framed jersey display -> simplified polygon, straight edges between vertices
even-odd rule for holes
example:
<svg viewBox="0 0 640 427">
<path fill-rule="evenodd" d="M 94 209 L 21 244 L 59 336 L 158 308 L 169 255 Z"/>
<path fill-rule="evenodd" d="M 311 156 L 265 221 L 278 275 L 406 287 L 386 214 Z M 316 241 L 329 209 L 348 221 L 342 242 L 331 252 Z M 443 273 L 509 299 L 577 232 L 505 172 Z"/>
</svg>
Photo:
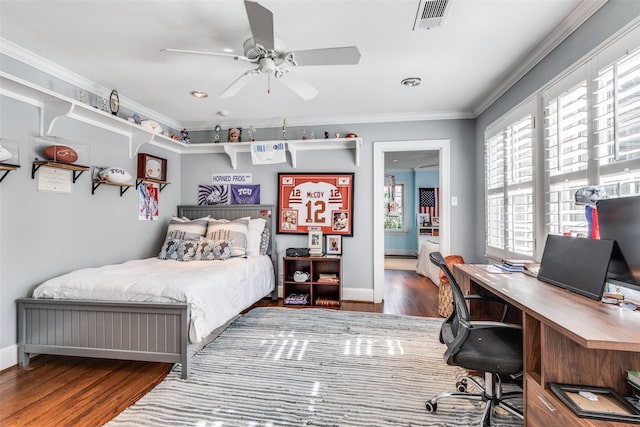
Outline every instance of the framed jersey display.
<svg viewBox="0 0 640 427">
<path fill-rule="evenodd" d="M 325 234 L 349 236 L 353 236 L 353 189 L 354 173 L 278 173 L 278 233 L 297 234 L 308 234 L 309 227 L 317 227 Z"/>
</svg>

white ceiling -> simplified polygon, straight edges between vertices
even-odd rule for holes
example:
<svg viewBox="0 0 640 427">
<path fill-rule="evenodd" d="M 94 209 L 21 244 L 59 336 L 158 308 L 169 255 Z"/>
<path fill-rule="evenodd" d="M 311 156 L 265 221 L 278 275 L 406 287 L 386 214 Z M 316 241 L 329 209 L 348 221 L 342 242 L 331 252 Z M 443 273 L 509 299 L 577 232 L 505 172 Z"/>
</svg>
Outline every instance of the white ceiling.
<svg viewBox="0 0 640 427">
<path fill-rule="evenodd" d="M 231 47 L 236 54 L 243 55 L 242 44 L 251 34 L 243 2 L 239 0 L 194 1 L 190 0 L 145 1 L 67 0 L 0 0 L 0 51 L 13 56 L 23 49 L 96 84 L 86 88 L 103 95 L 116 87 L 124 107 L 145 106 L 158 113 L 155 119 L 170 118 L 174 123 L 192 130 L 213 128 L 214 124 L 264 127 L 281 125 L 285 116 L 289 125 L 308 125 L 441 118 L 474 117 L 546 53 L 602 5 L 604 0 L 451 0 L 441 28 L 412 31 L 420 0 L 259 0 L 260 4 L 274 12 L 275 37 L 283 41 L 288 51 L 356 45 L 362 54 L 358 65 L 299 67 L 291 71 L 317 88 L 320 95 L 305 102 L 278 81 L 271 79 L 271 94 L 267 93 L 267 75 L 259 75 L 233 98 L 222 99 L 217 96 L 244 72 L 254 67 L 249 63 L 222 57 L 161 53 L 163 47 L 219 52 Z M 421 86 L 412 88 L 401 86 L 400 80 L 413 76 L 422 78 Z M 209 98 L 197 99 L 188 94 L 192 89 L 209 92 Z M 228 117 L 217 115 L 218 111 L 229 111 Z"/>
</svg>

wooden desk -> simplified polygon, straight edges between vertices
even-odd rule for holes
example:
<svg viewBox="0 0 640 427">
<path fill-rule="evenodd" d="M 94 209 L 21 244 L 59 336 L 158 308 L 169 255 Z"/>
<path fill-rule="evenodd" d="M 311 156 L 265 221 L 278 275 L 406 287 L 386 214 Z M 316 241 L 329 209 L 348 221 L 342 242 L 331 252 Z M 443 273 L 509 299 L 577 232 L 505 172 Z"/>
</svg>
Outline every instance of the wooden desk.
<svg viewBox="0 0 640 427">
<path fill-rule="evenodd" d="M 640 370 L 640 312 L 602 303 L 543 282 L 522 273 L 502 274 L 490 273 L 482 266 L 467 264 L 455 264 L 454 274 L 465 295 L 489 293 L 499 297 L 518 309 L 518 317 L 523 326 L 524 342 L 525 426 L 577 425 L 582 426 L 620 426 L 625 424 L 578 418 L 548 388 L 549 382 L 608 387 L 625 396 L 631 395 L 631 391 L 625 380 L 627 369 Z M 473 316 L 482 315 L 485 308 L 477 303 L 469 307 Z"/>
</svg>

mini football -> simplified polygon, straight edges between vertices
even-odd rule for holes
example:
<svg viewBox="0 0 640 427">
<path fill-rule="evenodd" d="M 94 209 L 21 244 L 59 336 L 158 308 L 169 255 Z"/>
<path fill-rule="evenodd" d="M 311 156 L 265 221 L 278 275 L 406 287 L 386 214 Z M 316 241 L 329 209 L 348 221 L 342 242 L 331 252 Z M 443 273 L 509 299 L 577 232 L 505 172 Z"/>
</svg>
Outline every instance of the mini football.
<svg viewBox="0 0 640 427">
<path fill-rule="evenodd" d="M 132 177 L 125 169 L 118 167 L 110 167 L 101 169 L 98 173 L 100 180 L 111 182 L 111 183 L 122 184 L 128 183 Z"/>
<path fill-rule="evenodd" d="M 53 145 L 45 148 L 44 151 L 44 156 L 47 158 L 56 162 L 67 163 L 73 163 L 78 160 L 78 155 L 76 151 L 72 148 L 67 146 L 61 145 Z"/>
</svg>

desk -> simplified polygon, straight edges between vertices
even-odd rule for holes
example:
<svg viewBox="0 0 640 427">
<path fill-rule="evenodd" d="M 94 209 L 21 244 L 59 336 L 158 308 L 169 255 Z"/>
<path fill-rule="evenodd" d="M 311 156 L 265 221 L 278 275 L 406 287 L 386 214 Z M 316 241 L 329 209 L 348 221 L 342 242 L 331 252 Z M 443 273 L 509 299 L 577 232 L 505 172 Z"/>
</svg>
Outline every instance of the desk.
<svg viewBox="0 0 640 427">
<path fill-rule="evenodd" d="M 625 379 L 627 369 L 640 370 L 640 312 L 602 303 L 543 282 L 522 273 L 502 274 L 490 273 L 482 266 L 467 264 L 455 264 L 454 274 L 464 294 L 494 294 L 517 309 L 517 320 L 523 324 L 524 346 L 524 380 L 525 426 L 575 425 L 584 426 L 621 426 L 625 424 L 578 418 L 548 389 L 548 382 L 610 387 L 624 397 L 631 394 Z M 474 303 L 469 310 L 474 317 L 496 311 L 495 308 Z"/>
</svg>

